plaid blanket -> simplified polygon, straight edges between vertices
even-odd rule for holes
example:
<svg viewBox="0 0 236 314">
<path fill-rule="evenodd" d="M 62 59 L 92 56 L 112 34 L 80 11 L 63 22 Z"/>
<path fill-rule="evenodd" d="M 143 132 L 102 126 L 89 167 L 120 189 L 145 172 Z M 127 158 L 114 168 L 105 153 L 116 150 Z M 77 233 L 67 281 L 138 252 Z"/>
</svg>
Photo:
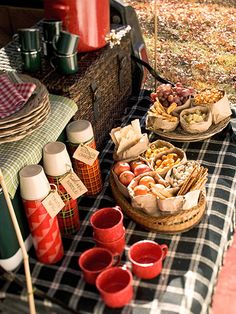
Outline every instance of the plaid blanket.
<svg viewBox="0 0 236 314">
<path fill-rule="evenodd" d="M 31 96 L 36 87 L 36 85 L 32 83 L 13 84 L 6 74 L 2 74 L 4 75 L 0 75 L 0 118 L 4 118 L 11 115 L 16 112 L 20 110 Z"/>
<path fill-rule="evenodd" d="M 187 232 L 181 234 L 167 235 L 147 231 L 125 216 L 124 222 L 126 229 L 126 248 L 121 260 L 123 264 L 128 264 L 127 255 L 128 248 L 137 241 L 145 239 L 150 239 L 169 246 L 169 251 L 165 260 L 161 275 L 151 280 L 141 280 L 134 276 L 134 297 L 131 303 L 122 309 L 110 309 L 104 305 L 96 288 L 85 283 L 78 265 L 78 258 L 83 251 L 94 246 L 89 218 L 92 212 L 99 208 L 115 205 L 109 183 L 109 172 L 113 162 L 112 155 L 114 147 L 110 140 L 100 155 L 104 188 L 97 197 L 80 197 L 79 207 L 81 226 L 78 234 L 64 236 L 63 240 L 65 251 L 65 256 L 59 264 L 50 266 L 41 264 L 35 259 L 34 251 L 30 251 L 30 261 L 33 283 L 37 287 L 53 297 L 62 301 L 79 313 L 114 314 L 146 314 L 151 313 L 172 314 L 176 313 L 186 314 L 190 313 L 199 314 L 207 314 L 210 308 L 213 292 L 224 253 L 228 246 L 234 229 L 235 221 L 236 187 L 235 172 L 236 157 L 235 132 L 235 111 L 231 123 L 227 129 L 209 139 L 199 142 L 173 143 L 175 145 L 184 149 L 188 158 L 198 160 L 209 169 L 209 179 L 207 185 L 207 210 L 200 224 Z M 10 314 L 27 312 L 26 291 L 14 283 L 8 283 L 0 279 L 0 297 L 5 300 L 0 306 L 4 313 Z M 150 104 L 150 99 L 146 93 L 140 98 L 132 101 L 133 106 L 129 108 L 122 122 L 124 126 L 135 118 L 139 118 L 142 125 L 142 131 L 145 132 L 144 125 L 145 115 Z M 52 303 L 37 299 L 37 313 L 70 313 Z M 22 265 L 15 272 L 18 279 L 24 280 L 24 269 Z M 156 136 L 152 134 L 151 139 L 156 140 Z"/>
</svg>

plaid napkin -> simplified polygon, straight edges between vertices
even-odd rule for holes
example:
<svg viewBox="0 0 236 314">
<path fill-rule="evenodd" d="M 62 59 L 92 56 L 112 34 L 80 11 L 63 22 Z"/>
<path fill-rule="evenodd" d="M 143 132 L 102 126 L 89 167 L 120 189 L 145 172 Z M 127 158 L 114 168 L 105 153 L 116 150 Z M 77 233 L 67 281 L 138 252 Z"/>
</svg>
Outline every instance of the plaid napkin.
<svg viewBox="0 0 236 314">
<path fill-rule="evenodd" d="M 0 118 L 4 118 L 9 116 L 18 111 L 22 108 L 32 94 L 36 87 L 37 86 L 33 83 L 25 83 L 15 84 L 10 81 L 7 75 L 3 74 L 4 75 L 0 75 Z"/>
</svg>

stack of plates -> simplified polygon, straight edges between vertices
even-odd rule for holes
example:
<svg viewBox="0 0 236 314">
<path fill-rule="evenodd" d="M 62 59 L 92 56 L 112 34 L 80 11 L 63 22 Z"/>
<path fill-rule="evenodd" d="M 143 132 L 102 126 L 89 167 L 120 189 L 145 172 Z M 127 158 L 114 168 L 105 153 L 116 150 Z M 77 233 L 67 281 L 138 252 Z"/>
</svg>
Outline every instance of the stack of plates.
<svg viewBox="0 0 236 314">
<path fill-rule="evenodd" d="M 47 90 L 45 86 L 38 80 L 26 75 L 18 74 L 20 79 L 25 82 L 31 82 L 36 84 L 36 88 L 34 92 L 22 109 L 8 117 L 0 119 L 0 143 L 13 142 L 21 139 L 30 134 L 43 125 L 43 124 L 48 117 L 50 110 L 49 95 Z"/>
</svg>

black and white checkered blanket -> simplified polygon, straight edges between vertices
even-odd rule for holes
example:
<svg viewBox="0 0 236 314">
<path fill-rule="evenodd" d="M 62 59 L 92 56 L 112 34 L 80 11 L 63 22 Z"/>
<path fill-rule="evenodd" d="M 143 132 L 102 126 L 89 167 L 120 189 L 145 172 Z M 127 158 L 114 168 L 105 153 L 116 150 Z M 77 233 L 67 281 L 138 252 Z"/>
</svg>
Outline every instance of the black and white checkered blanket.
<svg viewBox="0 0 236 314">
<path fill-rule="evenodd" d="M 96 197 L 82 197 L 79 202 L 81 226 L 80 230 L 76 235 L 64 237 L 65 256 L 61 262 L 56 265 L 49 266 L 38 263 L 35 257 L 33 248 L 30 252 L 30 261 L 33 283 L 37 287 L 53 297 L 62 301 L 80 313 L 113 314 L 180 313 L 184 314 L 193 313 L 208 313 L 219 270 L 222 264 L 222 260 L 234 230 L 235 220 L 236 188 L 236 147 L 235 140 L 236 118 L 232 117 L 231 123 L 225 130 L 209 139 L 199 142 L 174 143 L 174 145 L 182 148 L 186 153 L 188 159 L 199 160 L 201 164 L 209 169 L 209 177 L 207 185 L 207 210 L 200 224 L 187 232 L 174 235 L 165 235 L 147 231 L 125 216 L 124 222 L 126 229 L 126 247 L 122 259 L 122 264 L 128 263 L 127 252 L 130 245 L 137 241 L 144 239 L 151 239 L 168 245 L 169 249 L 161 275 L 151 280 L 141 280 L 134 276 L 134 298 L 129 305 L 121 309 L 110 309 L 104 305 L 96 288 L 85 283 L 78 265 L 78 258 L 83 251 L 94 246 L 89 218 L 92 212 L 99 208 L 115 205 L 109 183 L 109 173 L 112 163 L 113 143 L 109 141 L 100 155 L 104 186 L 103 191 Z M 1 297 L 6 300 L 0 304 L 0 311 L 10 314 L 27 312 L 26 292 L 13 282 L 10 284 L 0 278 Z M 150 99 L 146 93 L 132 102 L 133 106 L 129 107 L 122 121 L 124 126 L 135 118 L 139 118 L 144 132 L 144 124 L 146 112 L 150 105 Z M 37 300 L 38 313 L 69 313 L 51 303 Z M 23 265 L 15 271 L 18 279 L 24 280 L 24 270 Z M 152 135 L 154 141 L 156 136 Z"/>
</svg>

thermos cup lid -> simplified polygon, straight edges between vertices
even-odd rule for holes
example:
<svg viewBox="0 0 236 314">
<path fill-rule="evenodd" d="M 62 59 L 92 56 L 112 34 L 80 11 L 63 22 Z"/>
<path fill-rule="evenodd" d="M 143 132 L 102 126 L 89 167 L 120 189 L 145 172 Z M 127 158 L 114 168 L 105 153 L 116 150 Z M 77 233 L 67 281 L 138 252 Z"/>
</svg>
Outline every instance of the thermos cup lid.
<svg viewBox="0 0 236 314">
<path fill-rule="evenodd" d="M 71 122 L 67 125 L 66 129 L 67 137 L 68 138 L 69 142 L 78 144 L 80 143 L 84 143 L 92 139 L 94 135 L 91 123 L 89 121 L 85 120 L 77 120 L 72 122 Z"/>
<path fill-rule="evenodd" d="M 20 170 L 19 174 L 20 180 L 20 187 L 21 197 L 26 200 L 40 200 L 46 197 L 50 191 L 50 185 L 45 174 L 43 167 L 39 165 L 28 165 L 26 166 Z"/>
<path fill-rule="evenodd" d="M 45 171 L 46 174 L 50 176 L 59 176 L 63 175 L 72 169 L 72 164 L 69 155 L 67 151 L 66 146 L 64 143 L 57 141 L 55 142 L 50 142 L 46 144 L 43 148 L 43 164 Z"/>
</svg>

